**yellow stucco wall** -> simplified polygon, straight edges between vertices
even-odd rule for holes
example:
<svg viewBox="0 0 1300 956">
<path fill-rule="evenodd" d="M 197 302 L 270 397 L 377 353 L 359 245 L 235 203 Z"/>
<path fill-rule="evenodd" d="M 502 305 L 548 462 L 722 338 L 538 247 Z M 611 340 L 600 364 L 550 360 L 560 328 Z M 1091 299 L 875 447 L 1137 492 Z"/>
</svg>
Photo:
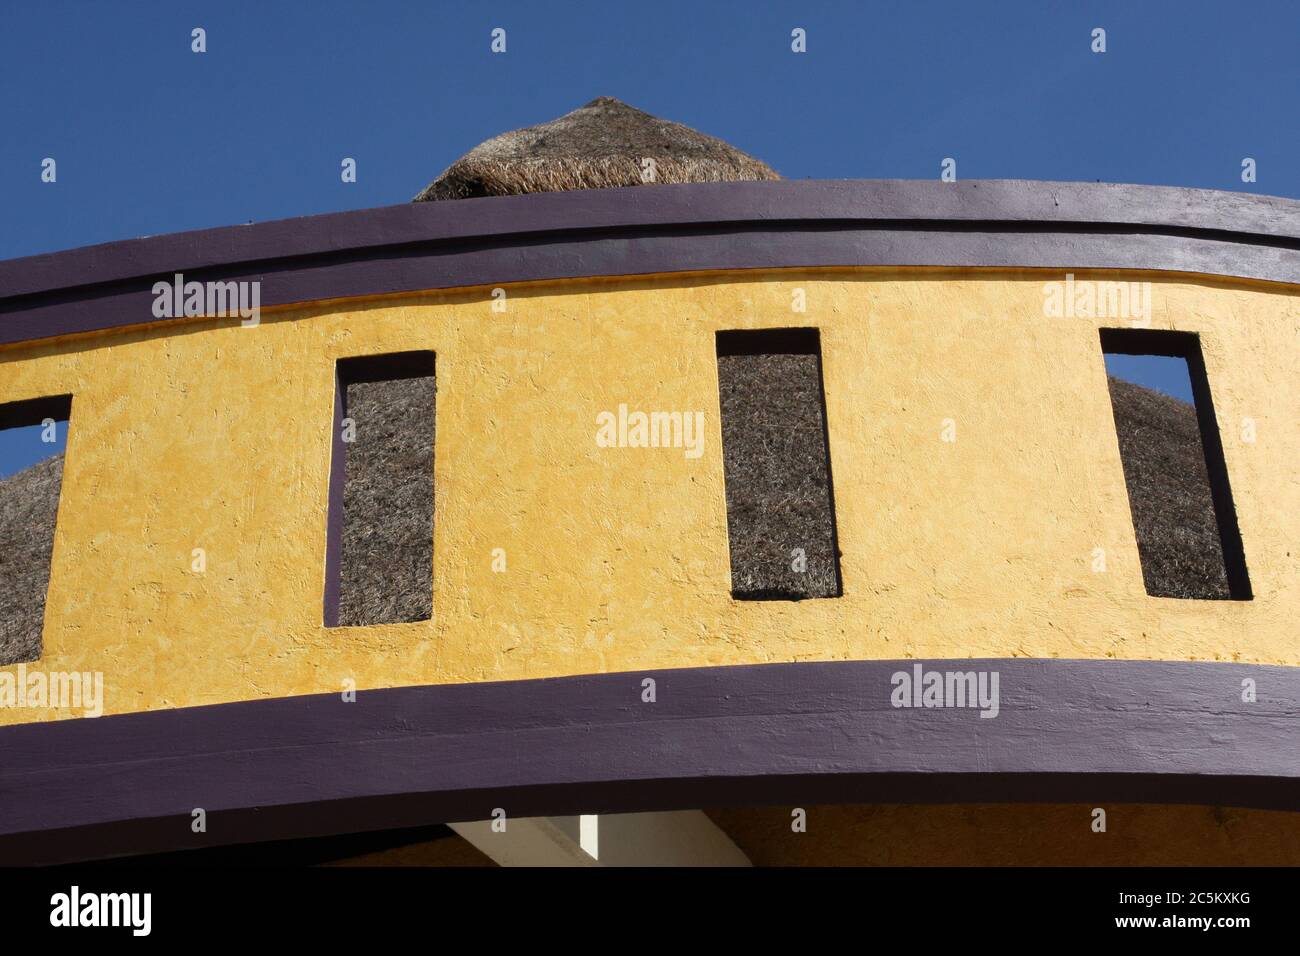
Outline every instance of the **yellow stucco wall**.
<svg viewBox="0 0 1300 956">
<path fill-rule="evenodd" d="M 1255 596 L 1249 603 L 1149 598 L 1144 592 L 1096 328 L 1125 322 L 1043 316 L 1043 284 L 1060 274 L 859 269 L 579 281 L 510 287 L 507 312 L 493 313 L 487 289 L 267 310 L 257 328 L 217 319 L 0 350 L 0 401 L 67 392 L 75 394 L 39 670 L 104 672 L 105 714 L 336 690 L 350 677 L 362 688 L 674 667 L 828 659 L 980 657 L 1147 658 L 1300 664 L 1300 476 L 1300 296 L 1294 288 L 1185 277 L 1132 276 L 1152 281 L 1153 327 L 1200 332 Z M 794 325 L 820 327 L 844 597 L 795 603 L 731 600 L 714 330 Z M 321 615 L 334 362 L 340 356 L 434 348 L 438 375 L 434 619 L 427 622 L 326 630 Z M 707 437 L 702 458 L 674 449 L 597 448 L 595 415 L 623 403 L 637 410 L 704 411 Z M 0 724 L 49 719 L 52 711 L 0 709 Z M 793 288 L 806 289 L 807 312 L 791 312 Z M 492 572 L 492 549 L 506 550 L 508 572 Z M 206 550 L 207 572 L 191 572 L 193 548 Z M 1255 420 L 1255 443 L 1240 440 L 1242 418 Z M 1092 550 L 1106 551 L 1107 572 L 1092 572 Z M 956 442 L 941 441 L 943 419 L 956 422 Z"/>
</svg>

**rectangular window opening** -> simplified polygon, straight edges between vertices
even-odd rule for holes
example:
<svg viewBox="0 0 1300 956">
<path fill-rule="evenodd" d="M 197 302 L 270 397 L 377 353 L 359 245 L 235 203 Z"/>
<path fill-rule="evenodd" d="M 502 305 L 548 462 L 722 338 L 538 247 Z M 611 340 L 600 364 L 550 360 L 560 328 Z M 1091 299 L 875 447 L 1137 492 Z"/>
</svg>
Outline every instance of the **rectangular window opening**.
<svg viewBox="0 0 1300 956">
<path fill-rule="evenodd" d="M 433 351 L 416 351 L 342 359 L 337 361 L 332 460 L 330 473 L 324 618 L 326 626 L 354 626 L 428 620 L 432 617 L 435 404 L 435 363 Z"/>
<path fill-rule="evenodd" d="M 72 398 L 70 394 L 0 404 L 0 666 L 38 661 L 43 652 L 42 637 Z"/>
<path fill-rule="evenodd" d="M 716 338 L 727 515 L 733 598 L 740 600 L 794 600 L 836 597 L 842 594 L 819 333 L 814 327 L 747 331 L 719 331 Z"/>
<path fill-rule="evenodd" d="M 1252 594 L 1219 431 L 1198 335 L 1193 333 L 1134 329 L 1102 329 L 1100 333 L 1112 408 L 1146 591 L 1153 596 L 1192 599 L 1251 600 Z"/>
</svg>

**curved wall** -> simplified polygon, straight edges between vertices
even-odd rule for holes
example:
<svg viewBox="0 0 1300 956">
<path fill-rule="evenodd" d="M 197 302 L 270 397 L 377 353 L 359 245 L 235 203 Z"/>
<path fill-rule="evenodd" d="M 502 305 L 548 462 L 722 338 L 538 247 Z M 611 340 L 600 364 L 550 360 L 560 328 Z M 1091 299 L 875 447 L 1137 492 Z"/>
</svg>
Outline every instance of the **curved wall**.
<svg viewBox="0 0 1300 956">
<path fill-rule="evenodd" d="M 46 612 L 44 669 L 104 671 L 107 713 L 336 690 L 349 678 L 361 688 L 757 662 L 920 657 L 1142 658 L 1300 664 L 1296 643 L 1300 436 L 1292 423 L 1300 377 L 1296 295 L 1267 288 L 1151 276 L 1153 326 L 1200 333 L 1256 598 L 1243 602 L 1169 600 L 1145 595 L 1096 331 L 1116 321 L 1043 316 L 1045 274 L 840 269 L 538 284 L 508 289 L 507 313 L 493 313 L 488 290 L 286 308 L 248 329 L 226 319 L 10 349 L 0 367 L 0 393 L 17 398 L 72 392 L 75 402 Z M 794 325 L 820 328 L 844 596 L 800 602 L 736 602 L 730 593 L 714 331 Z M 334 360 L 343 356 L 432 348 L 438 355 L 434 620 L 419 623 L 327 630 L 321 619 Z M 632 409 L 703 411 L 707 436 L 699 459 L 675 449 L 600 448 L 595 441 L 597 414 L 625 403 Z M 1255 420 L 1256 443 L 1236 441 L 1234 422 Z M 191 572 L 192 548 L 207 552 L 207 573 Z M 792 289 L 804 289 L 807 313 L 791 313 Z M 1093 549 L 1106 550 L 1107 572 L 1092 572 Z M 508 571 L 492 571 L 495 548 L 505 549 Z M 944 419 L 955 422 L 956 442 L 942 441 Z"/>
<path fill-rule="evenodd" d="M 1295 738 L 1299 601 L 1300 203 L 1192 191 L 1048 184 L 775 184 L 617 190 L 383 210 L 129 242 L 0 264 L 0 391 L 5 402 L 71 392 L 74 400 L 38 670 L 103 672 L 108 720 L 49 722 L 76 712 L 0 709 L 0 771 L 0 836 L 19 840 L 29 858 L 76 858 L 89 831 L 100 854 L 182 847 L 195 787 L 235 840 L 484 817 L 484 802 L 509 794 L 515 815 L 797 802 L 1038 800 L 1300 806 Z M 1079 281 L 1150 282 L 1152 327 L 1199 334 L 1254 595 L 1248 602 L 1151 598 L 1144 590 L 1097 330 L 1131 322 L 1046 315 L 1044 288 L 1069 272 Z M 844 595 L 798 603 L 731 598 L 714 332 L 793 326 L 819 329 Z M 432 621 L 325 629 L 322 619 L 336 359 L 406 350 L 438 353 Z M 937 711 L 903 722 L 887 703 L 889 672 L 915 659 L 1003 669 L 1003 717 Z M 189 278 L 262 281 L 262 319 L 151 320 L 151 284 L 175 270 Z M 619 408 L 704 413 L 704 451 L 599 447 L 597 416 Z M 634 719 L 645 672 L 657 675 L 665 708 Z M 357 711 L 335 712 L 345 680 L 364 691 Z M 1259 703 L 1241 701 L 1244 678 L 1260 683 Z M 206 572 L 191 571 L 192 549 L 205 549 Z"/>
</svg>

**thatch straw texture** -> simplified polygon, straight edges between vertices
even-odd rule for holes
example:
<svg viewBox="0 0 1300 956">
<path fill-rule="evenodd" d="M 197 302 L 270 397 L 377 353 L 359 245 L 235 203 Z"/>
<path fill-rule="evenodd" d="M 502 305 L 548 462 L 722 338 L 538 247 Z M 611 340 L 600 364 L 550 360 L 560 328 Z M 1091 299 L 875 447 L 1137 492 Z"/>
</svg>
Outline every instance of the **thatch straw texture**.
<svg viewBox="0 0 1300 956">
<path fill-rule="evenodd" d="M 64 457 L 59 453 L 0 481 L 0 665 L 37 660 L 41 654 L 43 621 Z"/>
<path fill-rule="evenodd" d="M 662 120 L 610 97 L 601 97 L 553 121 L 501 134 L 479 145 L 457 161 L 414 198 L 415 202 L 642 185 L 646 184 L 646 160 L 653 160 L 653 183 L 674 183 L 773 180 L 781 178 L 769 166 L 720 140 L 674 122 Z"/>
<path fill-rule="evenodd" d="M 435 425 L 435 377 L 430 377 L 350 384 L 347 396 L 348 416 L 355 420 L 356 439 L 347 446 L 339 612 L 341 626 L 426 620 L 432 615 L 434 489 L 433 484 Z"/>
<path fill-rule="evenodd" d="M 1227 599 L 1230 594 L 1195 407 L 1172 397 L 1111 377 L 1109 385 L 1146 589 L 1151 595 L 1182 598 Z"/>
<path fill-rule="evenodd" d="M 839 592 L 818 355 L 769 353 L 718 356 L 729 543 L 733 594 L 741 599 L 795 599 L 836 596 Z M 797 571 L 794 549 L 803 551 L 807 567 Z"/>
</svg>

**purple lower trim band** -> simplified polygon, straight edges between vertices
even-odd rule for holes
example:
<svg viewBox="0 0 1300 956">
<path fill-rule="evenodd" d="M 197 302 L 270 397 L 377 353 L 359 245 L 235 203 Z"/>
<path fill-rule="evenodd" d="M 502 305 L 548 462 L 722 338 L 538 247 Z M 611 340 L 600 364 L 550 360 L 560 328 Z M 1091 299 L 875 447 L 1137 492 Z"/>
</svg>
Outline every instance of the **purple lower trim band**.
<svg viewBox="0 0 1300 956">
<path fill-rule="evenodd" d="M 1300 811 L 1300 668 L 1197 663 L 998 659 L 937 661 L 859 661 L 719 667 L 505 682 L 412 687 L 362 692 L 352 704 L 333 693 L 0 728 L 0 863 L 48 862 L 486 818 L 497 806 L 516 816 L 790 803 L 795 806 L 834 802 L 1143 802 L 1212 804 Z M 973 707 L 893 707 L 891 676 L 920 664 L 927 670 L 999 674 L 999 714 L 990 720 Z M 208 811 L 208 833 L 192 834 L 189 815 L 196 806 Z M 1256 681 L 1258 701 L 1242 702 L 1242 679 Z M 656 703 L 642 702 L 643 681 L 654 678 Z"/>
</svg>

